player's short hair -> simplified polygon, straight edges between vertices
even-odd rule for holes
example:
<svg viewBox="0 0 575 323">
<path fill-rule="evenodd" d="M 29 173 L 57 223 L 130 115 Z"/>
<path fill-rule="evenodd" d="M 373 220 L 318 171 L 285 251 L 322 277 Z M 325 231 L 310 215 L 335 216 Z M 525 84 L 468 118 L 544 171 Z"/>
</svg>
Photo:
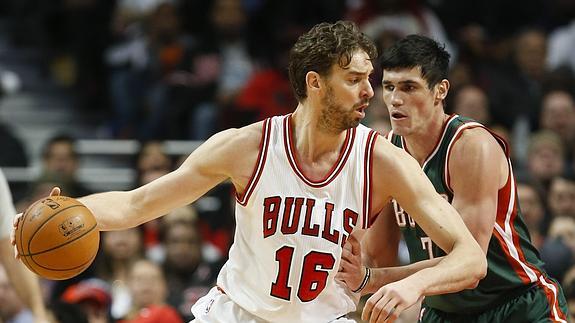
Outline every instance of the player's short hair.
<svg viewBox="0 0 575 323">
<path fill-rule="evenodd" d="M 373 41 L 360 31 L 354 23 L 346 21 L 338 21 L 334 23 L 321 23 L 315 26 L 306 33 L 299 37 L 290 52 L 289 64 L 288 71 L 291 84 L 296 99 L 300 102 L 307 98 L 306 83 L 306 74 L 312 70 L 323 76 L 328 76 L 331 70 L 332 64 L 338 63 L 341 68 L 345 67 L 349 65 L 353 55 L 357 50 L 364 50 L 373 61 L 377 58 L 377 50 Z"/>
<path fill-rule="evenodd" d="M 383 52 L 381 59 L 381 66 L 385 74 L 385 70 L 408 69 L 420 67 L 422 76 L 427 82 L 430 89 L 444 79 L 448 78 L 450 54 L 445 50 L 445 46 L 430 38 L 419 35 L 408 35 L 408 36 L 396 42 L 390 47 Z"/>
</svg>

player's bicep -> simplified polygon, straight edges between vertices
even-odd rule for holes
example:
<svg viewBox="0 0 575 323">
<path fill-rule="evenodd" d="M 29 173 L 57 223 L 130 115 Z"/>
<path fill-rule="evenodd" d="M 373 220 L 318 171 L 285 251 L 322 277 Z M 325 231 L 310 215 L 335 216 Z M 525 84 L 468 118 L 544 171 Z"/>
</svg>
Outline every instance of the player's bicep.
<svg viewBox="0 0 575 323">
<path fill-rule="evenodd" d="M 503 151 L 492 137 L 486 133 L 482 134 L 476 132 L 463 137 L 454 147 L 449 161 L 450 185 L 454 193 L 452 204 L 460 214 L 467 227 L 484 251 L 487 250 L 493 230 L 497 212 L 498 192 L 500 187 L 506 179 L 507 162 Z M 473 135 L 481 137 L 474 139 Z"/>
</svg>

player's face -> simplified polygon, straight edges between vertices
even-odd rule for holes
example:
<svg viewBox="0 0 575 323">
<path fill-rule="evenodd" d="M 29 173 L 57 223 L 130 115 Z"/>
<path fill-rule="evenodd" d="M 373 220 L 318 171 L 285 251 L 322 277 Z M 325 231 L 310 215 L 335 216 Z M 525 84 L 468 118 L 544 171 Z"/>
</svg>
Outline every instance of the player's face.
<svg viewBox="0 0 575 323">
<path fill-rule="evenodd" d="M 394 133 L 402 136 L 406 136 L 416 133 L 426 133 L 427 126 L 437 113 L 443 114 L 442 106 L 440 110 L 436 109 L 434 99 L 436 89 L 429 89 L 427 82 L 421 75 L 421 71 L 418 66 L 417 68 L 405 69 L 385 70 L 382 81 L 383 87 L 383 99 L 389 113 L 391 125 Z"/>
<path fill-rule="evenodd" d="M 369 77 L 373 71 L 373 66 L 369 57 L 364 51 L 358 51 L 353 54 L 350 64 L 347 67 L 343 68 L 336 64 L 332 67 L 331 75 L 326 78 L 325 86 L 325 90 L 321 99 L 322 103 L 322 110 L 320 116 L 320 125 L 326 129 L 335 132 L 340 132 L 350 128 L 356 127 L 365 116 L 365 110 L 369 104 L 369 100 L 373 97 L 374 92 L 369 81 Z"/>
</svg>

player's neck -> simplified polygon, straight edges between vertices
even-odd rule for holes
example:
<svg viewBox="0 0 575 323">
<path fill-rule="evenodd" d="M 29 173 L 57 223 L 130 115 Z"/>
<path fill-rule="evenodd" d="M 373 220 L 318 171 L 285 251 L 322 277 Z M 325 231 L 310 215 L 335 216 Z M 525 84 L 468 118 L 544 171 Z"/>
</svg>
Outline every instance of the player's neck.
<svg viewBox="0 0 575 323">
<path fill-rule="evenodd" d="M 327 155 L 334 153 L 338 154 L 345 140 L 346 131 L 342 131 L 338 135 L 324 130 L 318 125 L 318 115 L 309 107 L 304 107 L 300 104 L 296 110 L 292 115 L 290 126 L 291 126 L 292 139 L 298 155 L 303 162 L 316 162 L 323 159 Z"/>
<path fill-rule="evenodd" d="M 445 124 L 450 116 L 442 112 L 441 115 L 433 118 L 423 127 L 419 131 L 404 137 L 409 153 L 422 165 L 436 147 L 441 137 Z"/>
</svg>

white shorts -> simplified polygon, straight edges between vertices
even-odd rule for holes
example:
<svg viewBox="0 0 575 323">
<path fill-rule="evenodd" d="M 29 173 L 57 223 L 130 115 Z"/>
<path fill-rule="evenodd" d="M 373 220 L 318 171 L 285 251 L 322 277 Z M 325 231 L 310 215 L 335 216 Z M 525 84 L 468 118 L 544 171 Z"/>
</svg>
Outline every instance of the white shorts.
<svg viewBox="0 0 575 323">
<path fill-rule="evenodd" d="M 242 308 L 234 302 L 233 302 L 229 296 L 222 292 L 217 287 L 213 287 L 208 293 L 208 294 L 201 298 L 193 305 L 191 310 L 195 318 L 195 319 L 189 323 L 266 323 L 267 321 L 257 317 Z M 329 322 L 330 323 L 356 323 L 356 321 L 348 318 L 343 317 Z"/>
</svg>

